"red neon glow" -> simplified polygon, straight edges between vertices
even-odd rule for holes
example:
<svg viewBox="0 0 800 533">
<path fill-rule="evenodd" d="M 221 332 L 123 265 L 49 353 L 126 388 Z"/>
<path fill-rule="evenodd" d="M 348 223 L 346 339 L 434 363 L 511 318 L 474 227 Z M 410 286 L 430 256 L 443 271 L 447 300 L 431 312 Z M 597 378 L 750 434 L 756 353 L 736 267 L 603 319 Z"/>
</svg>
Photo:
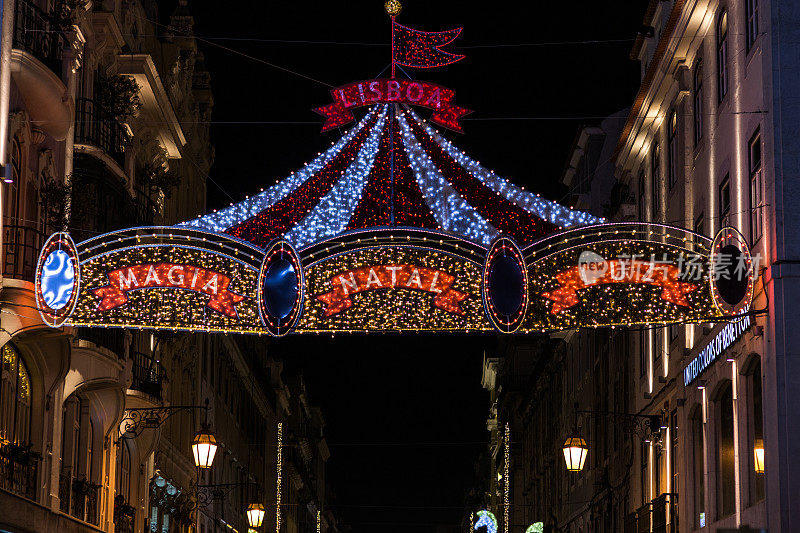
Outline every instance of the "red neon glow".
<svg viewBox="0 0 800 533">
<path fill-rule="evenodd" d="M 383 289 L 401 289 L 418 290 L 435 294 L 433 305 L 452 314 L 464 314 L 459 303 L 468 298 L 467 294 L 451 288 L 456 277 L 443 271 L 409 264 L 391 265 L 368 266 L 350 270 L 334 275 L 329 282 L 333 290 L 315 297 L 327 305 L 323 316 L 328 317 L 339 313 L 351 307 L 353 303 L 349 296 L 363 291 Z"/>
<path fill-rule="evenodd" d="M 393 64 L 416 68 L 433 68 L 448 65 L 463 59 L 464 55 L 450 53 L 439 49 L 453 41 L 459 36 L 463 28 L 458 28 L 437 32 L 427 32 L 418 30 L 396 23 L 392 16 L 392 40 Z"/>
<path fill-rule="evenodd" d="M 604 270 L 593 270 L 591 274 L 582 273 L 581 269 L 587 266 L 575 266 L 556 274 L 555 278 L 562 286 L 552 291 L 540 294 L 545 298 L 554 302 L 550 311 L 551 314 L 558 314 L 580 302 L 576 291 L 595 285 L 623 283 L 632 284 L 648 284 L 662 288 L 661 299 L 685 307 L 691 307 L 685 295 L 698 289 L 699 285 L 678 281 L 679 269 L 673 265 L 657 265 L 651 262 L 610 260 L 598 265 L 608 265 Z"/>
<path fill-rule="evenodd" d="M 229 291 L 230 278 L 222 274 L 196 266 L 167 263 L 152 263 L 135 265 L 108 272 L 109 285 L 92 290 L 95 295 L 102 298 L 96 310 L 105 311 L 124 305 L 128 302 L 127 292 L 140 289 L 153 288 L 188 289 L 211 296 L 206 305 L 210 308 L 229 317 L 236 317 L 235 304 L 244 300 L 246 297 Z"/>
<path fill-rule="evenodd" d="M 463 131 L 458 121 L 462 117 L 470 113 L 470 110 L 452 104 L 455 95 L 454 91 L 445 87 L 424 81 L 388 79 L 379 79 L 352 83 L 331 90 L 334 103 L 313 110 L 326 118 L 322 132 L 347 124 L 354 120 L 351 109 L 378 103 L 390 103 L 417 105 L 433 110 L 430 121 L 458 132 Z"/>
</svg>

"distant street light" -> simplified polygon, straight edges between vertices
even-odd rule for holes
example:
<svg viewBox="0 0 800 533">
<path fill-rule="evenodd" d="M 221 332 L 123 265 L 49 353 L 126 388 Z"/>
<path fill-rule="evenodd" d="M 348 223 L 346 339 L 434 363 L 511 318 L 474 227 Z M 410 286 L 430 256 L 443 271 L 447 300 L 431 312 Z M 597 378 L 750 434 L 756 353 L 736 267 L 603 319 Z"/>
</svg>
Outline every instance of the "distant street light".
<svg viewBox="0 0 800 533">
<path fill-rule="evenodd" d="M 247 509 L 247 517 L 248 523 L 251 528 L 259 528 L 262 524 L 265 513 L 265 509 L 263 505 L 259 503 L 251 503 Z"/>
</svg>

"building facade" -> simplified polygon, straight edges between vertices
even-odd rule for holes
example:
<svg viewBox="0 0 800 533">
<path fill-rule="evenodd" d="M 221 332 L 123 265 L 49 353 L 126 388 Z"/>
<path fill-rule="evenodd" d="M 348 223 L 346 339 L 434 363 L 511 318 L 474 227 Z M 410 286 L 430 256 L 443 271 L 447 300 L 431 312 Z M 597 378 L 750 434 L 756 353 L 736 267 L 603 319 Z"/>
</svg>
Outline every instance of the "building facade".
<svg viewBox="0 0 800 533">
<path fill-rule="evenodd" d="M 792 503 L 798 487 L 797 423 L 791 415 L 800 405 L 793 305 L 796 300 L 798 248 L 794 187 L 799 173 L 796 136 L 800 115 L 793 95 L 799 90 L 797 29 L 800 25 L 800 7 L 796 2 L 753 0 L 703 1 L 651 1 L 630 57 L 641 62 L 641 86 L 611 151 L 615 183 L 609 188 L 591 150 L 602 151 L 602 127 L 581 131 L 564 177 L 574 203 L 587 210 L 597 210 L 597 191 L 602 190 L 600 202 L 609 208 L 601 214 L 613 220 L 675 225 L 712 237 L 727 225 L 741 232 L 757 258 L 754 302 L 739 321 L 646 328 L 572 331 L 554 336 L 560 343 L 535 356 L 539 363 L 521 373 L 515 359 L 533 357 L 514 347 L 498 352 L 496 394 L 516 399 L 497 411 L 498 425 L 509 421 L 516 444 L 523 447 L 522 464 L 514 464 L 511 502 L 525 516 L 517 526 L 542 521 L 552 531 L 692 532 L 750 528 L 784 532 L 800 529 L 800 508 Z M 561 449 L 567 436 L 577 433 L 587 440 L 588 455 L 582 472 L 567 472 Z"/>
<path fill-rule="evenodd" d="M 213 105 L 210 78 L 193 34 L 193 21 L 187 0 L 180 0 L 165 20 L 154 0 L 5 0 L 0 97 L 0 161 L 3 165 L 0 327 L 2 367 L 0 386 L 0 530 L 14 532 L 69 531 L 248 532 L 245 509 L 255 502 L 267 507 L 261 531 L 274 530 L 295 533 L 318 531 L 335 531 L 335 518 L 325 510 L 325 462 L 328 457 L 320 411 L 309 403 L 301 376 L 284 375 L 281 362 L 270 356 L 265 339 L 212 335 L 63 327 L 51 330 L 36 312 L 33 281 L 39 250 L 48 234 L 66 229 L 78 241 L 124 227 L 174 224 L 205 212 L 206 178 L 213 159 L 208 127 Z M 205 422 L 211 427 L 219 446 L 211 469 L 196 469 L 190 443 Z M 278 462 L 278 424 L 281 428 L 281 468 Z M 277 509 L 279 479 L 282 505 Z"/>
</svg>

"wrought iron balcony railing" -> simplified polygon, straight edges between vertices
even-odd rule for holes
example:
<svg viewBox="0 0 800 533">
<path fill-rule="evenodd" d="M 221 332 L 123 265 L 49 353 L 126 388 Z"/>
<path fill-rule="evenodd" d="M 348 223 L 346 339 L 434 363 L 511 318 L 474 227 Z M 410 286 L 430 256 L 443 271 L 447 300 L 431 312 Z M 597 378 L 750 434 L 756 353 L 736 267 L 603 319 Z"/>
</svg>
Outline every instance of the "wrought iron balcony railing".
<svg viewBox="0 0 800 533">
<path fill-rule="evenodd" d="M 128 132 L 118 120 L 93 100 L 84 98 L 78 98 L 76 104 L 76 118 L 75 139 L 76 143 L 92 145 L 100 149 L 118 163 L 120 167 L 124 167 L 124 151 L 129 139 Z"/>
<path fill-rule="evenodd" d="M 163 366 L 157 361 L 151 357 L 145 354 L 137 352 L 132 352 L 131 357 L 133 364 L 132 370 L 133 374 L 131 389 L 142 392 L 158 400 L 162 400 L 162 385 L 164 380 L 165 372 Z"/>
<path fill-rule="evenodd" d="M 53 71 L 58 77 L 62 78 L 62 56 L 67 44 L 66 38 L 54 22 L 53 19 L 32 3 L 26 0 L 17 0 L 15 4 L 13 43 L 14 48 L 21 49 L 31 54 Z"/>
<path fill-rule="evenodd" d="M 76 518 L 85 522 L 95 525 L 99 525 L 99 494 L 101 485 L 93 483 L 83 478 L 76 478 L 72 476 L 69 469 L 65 469 L 60 475 L 59 480 L 59 490 L 60 508 L 62 512 L 67 513 Z"/>
<path fill-rule="evenodd" d="M 44 234 L 36 229 L 26 226 L 10 225 L 4 222 L 3 229 L 3 277 L 33 281 L 39 253 L 44 240 Z"/>
<path fill-rule="evenodd" d="M 30 452 L 28 448 L 6 444 L 0 450 L 0 488 L 36 502 L 36 492 L 39 456 Z"/>
</svg>

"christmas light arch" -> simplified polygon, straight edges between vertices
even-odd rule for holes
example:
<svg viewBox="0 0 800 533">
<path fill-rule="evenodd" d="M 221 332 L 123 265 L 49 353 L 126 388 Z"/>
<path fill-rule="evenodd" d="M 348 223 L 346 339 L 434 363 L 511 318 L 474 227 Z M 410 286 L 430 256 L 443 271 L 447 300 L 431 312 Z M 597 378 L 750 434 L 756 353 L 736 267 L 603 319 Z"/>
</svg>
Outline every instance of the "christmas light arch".
<svg viewBox="0 0 800 533">
<path fill-rule="evenodd" d="M 325 129 L 349 123 L 354 108 L 367 107 L 365 115 L 325 151 L 277 184 L 229 207 L 174 226 L 121 229 L 75 245 L 66 233 L 53 234 L 41 251 L 36 278 L 36 302 L 45 322 L 54 327 L 68 325 L 246 333 L 280 336 L 290 333 L 414 331 L 490 332 L 512 333 L 637 324 L 650 325 L 725 320 L 748 309 L 753 293 L 753 266 L 746 240 L 729 227 L 714 240 L 680 228 L 650 223 L 610 223 L 599 217 L 562 206 L 512 184 L 461 151 L 432 124 L 460 131 L 459 119 L 469 111 L 453 104 L 454 92 L 437 84 L 394 77 L 394 64 L 420 68 L 446 65 L 462 57 L 442 50 L 461 31 L 421 32 L 396 23 L 393 12 L 392 78 L 357 82 L 330 91 L 335 103 L 317 109 L 326 119 Z M 745 262 L 737 283 L 721 282 L 712 272 L 720 253 L 732 254 Z M 410 106 L 431 109 L 430 122 L 420 117 Z"/>
</svg>

